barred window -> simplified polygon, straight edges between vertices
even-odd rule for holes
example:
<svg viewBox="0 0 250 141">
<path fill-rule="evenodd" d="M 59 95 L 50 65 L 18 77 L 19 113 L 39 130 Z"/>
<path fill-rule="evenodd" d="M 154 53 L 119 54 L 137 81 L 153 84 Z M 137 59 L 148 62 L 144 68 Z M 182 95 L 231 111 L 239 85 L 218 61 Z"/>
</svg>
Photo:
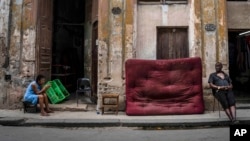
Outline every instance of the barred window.
<svg viewBox="0 0 250 141">
<path fill-rule="evenodd" d="M 188 0 L 138 0 L 138 3 L 141 4 L 187 4 L 188 2 Z"/>
</svg>

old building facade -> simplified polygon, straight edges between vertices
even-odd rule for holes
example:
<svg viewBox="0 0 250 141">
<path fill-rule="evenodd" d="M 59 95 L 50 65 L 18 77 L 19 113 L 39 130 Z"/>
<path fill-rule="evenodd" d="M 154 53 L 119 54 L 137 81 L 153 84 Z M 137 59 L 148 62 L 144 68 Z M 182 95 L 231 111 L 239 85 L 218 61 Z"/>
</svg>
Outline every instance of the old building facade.
<svg viewBox="0 0 250 141">
<path fill-rule="evenodd" d="M 211 93 L 208 87 L 207 80 L 210 73 L 214 71 L 214 64 L 218 61 L 222 62 L 225 70 L 229 73 L 234 71 L 230 70 L 229 57 L 229 41 L 233 41 L 236 47 L 236 40 L 239 34 L 250 30 L 250 2 L 246 0 L 135 0 L 90 0 L 86 1 L 78 0 L 73 1 L 61 0 L 0 0 L 0 50 L 1 54 L 0 58 L 0 108 L 16 108 L 20 106 L 20 101 L 27 85 L 38 73 L 42 73 L 49 79 L 57 78 L 62 65 L 66 70 L 68 75 L 60 76 L 63 82 L 75 85 L 76 78 L 81 77 L 85 77 L 90 78 L 94 94 L 97 98 L 97 108 L 101 107 L 101 95 L 104 93 L 116 93 L 120 94 L 121 111 L 125 106 L 125 71 L 124 64 L 126 60 L 130 58 L 151 59 L 165 59 L 187 57 L 201 57 L 203 65 L 203 75 L 204 97 L 206 103 L 206 109 L 210 109 Z"/>
</svg>

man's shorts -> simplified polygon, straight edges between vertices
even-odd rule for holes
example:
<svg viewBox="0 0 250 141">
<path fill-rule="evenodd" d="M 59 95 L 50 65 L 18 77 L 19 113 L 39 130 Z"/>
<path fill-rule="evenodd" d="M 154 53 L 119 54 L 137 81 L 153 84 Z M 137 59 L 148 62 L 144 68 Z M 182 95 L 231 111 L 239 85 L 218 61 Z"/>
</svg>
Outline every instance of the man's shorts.
<svg viewBox="0 0 250 141">
<path fill-rule="evenodd" d="M 224 110 L 225 109 L 226 109 L 232 106 L 235 106 L 235 98 L 232 90 L 227 91 L 223 90 L 216 92 L 215 95 L 216 99 L 220 102 Z"/>
</svg>

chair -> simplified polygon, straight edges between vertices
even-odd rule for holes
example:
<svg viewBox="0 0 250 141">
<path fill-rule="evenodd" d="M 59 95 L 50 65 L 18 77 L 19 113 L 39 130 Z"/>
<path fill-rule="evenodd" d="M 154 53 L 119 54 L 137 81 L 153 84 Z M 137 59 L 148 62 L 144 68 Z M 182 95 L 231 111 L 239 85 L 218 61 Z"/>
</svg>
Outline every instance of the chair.
<svg viewBox="0 0 250 141">
<path fill-rule="evenodd" d="M 215 89 L 212 89 L 213 97 L 214 97 L 213 108 L 213 113 L 215 110 L 215 102 L 217 101 L 218 105 L 219 113 L 219 119 L 221 117 L 220 110 L 220 105 L 218 100 L 217 99 L 216 101 L 215 93 Z"/>
<path fill-rule="evenodd" d="M 88 78 L 80 78 L 78 79 L 77 80 L 77 88 L 76 93 L 77 107 L 78 105 L 78 94 L 81 93 L 90 92 L 90 95 L 89 96 L 91 100 L 92 93 L 91 95 L 92 89 L 91 91 L 91 86 L 90 82 Z"/>
</svg>

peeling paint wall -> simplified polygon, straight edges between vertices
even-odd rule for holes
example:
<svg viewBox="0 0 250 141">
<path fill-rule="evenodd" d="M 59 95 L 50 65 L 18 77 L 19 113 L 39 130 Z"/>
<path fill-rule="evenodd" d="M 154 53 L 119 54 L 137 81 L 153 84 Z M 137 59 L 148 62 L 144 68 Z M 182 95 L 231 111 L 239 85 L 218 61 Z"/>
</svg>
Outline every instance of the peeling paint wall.
<svg viewBox="0 0 250 141">
<path fill-rule="evenodd" d="M 227 37 L 227 28 L 225 12 L 226 6 L 225 7 L 226 1 L 196 0 L 189 0 L 187 4 L 161 5 L 138 5 L 136 0 L 124 3 L 120 0 L 112 0 L 107 3 L 104 0 L 99 2 L 99 42 L 98 87 L 98 95 L 99 93 L 98 105 L 101 106 L 101 94 L 106 93 L 118 93 L 124 98 L 125 89 L 124 76 L 124 63 L 126 59 L 131 58 L 154 59 L 156 58 L 156 32 L 157 26 L 187 26 L 189 29 L 189 49 L 190 57 L 198 56 L 202 58 L 203 64 L 203 78 L 204 88 L 207 88 L 207 76 L 214 71 L 214 65 L 216 61 L 221 61 L 226 67 L 228 62 Z M 123 15 L 116 15 L 112 13 L 112 8 L 119 7 L 124 11 Z M 216 30 L 210 31 L 205 30 L 206 24 L 213 24 L 216 26 Z M 208 104 L 209 102 L 209 98 L 204 97 Z M 120 101 L 120 103 L 124 103 L 124 101 Z"/>
<path fill-rule="evenodd" d="M 21 78 L 27 78 L 27 80 L 32 79 L 35 75 L 35 61 L 36 55 L 35 51 L 36 31 L 35 26 L 36 28 L 36 11 L 35 7 L 36 5 L 36 1 L 34 0 L 25 0 L 23 1 L 22 18 L 22 29 L 21 33 L 22 37 L 21 58 L 21 63 L 20 70 Z M 28 83 L 24 82 L 25 85 Z"/>
<path fill-rule="evenodd" d="M 117 7 L 118 7 L 123 11 L 124 11 L 123 7 L 124 1 L 120 0 L 111 0 L 107 3 L 105 0 L 98 3 L 100 7 L 101 5 L 103 10 L 106 9 L 107 11 L 99 11 L 99 15 L 103 17 L 99 20 L 99 23 L 103 23 L 103 27 L 99 28 L 101 29 L 106 28 L 106 30 L 101 30 L 102 34 L 99 34 L 99 37 L 103 35 L 105 35 L 103 37 L 99 38 L 99 53 L 98 57 L 99 62 L 98 67 L 98 81 L 98 95 L 99 93 L 98 100 L 98 105 L 100 105 L 101 105 L 101 96 L 99 95 L 106 93 L 116 93 L 121 94 L 122 90 L 122 81 L 121 66 L 122 52 L 123 20 L 123 16 L 122 12 L 118 14 L 113 14 L 112 12 L 112 8 Z M 102 3 L 106 3 L 106 4 L 102 5 Z M 98 110 L 100 107 L 98 106 Z"/>
<path fill-rule="evenodd" d="M 9 22 L 9 10 L 10 0 L 1 0 L 0 3 L 0 53 L 1 51 L 0 59 L 0 63 L 1 67 L 4 65 L 7 54 L 8 38 Z M 0 72 L 0 76 L 2 76 L 1 74 L 4 72 Z M 1 69 L 0 71 L 2 71 Z"/>
<path fill-rule="evenodd" d="M 136 54 L 136 58 L 147 59 L 156 59 L 157 34 L 157 27 L 160 26 L 168 27 L 169 26 L 184 26 L 188 27 L 189 17 L 190 5 L 185 4 L 165 5 L 140 5 L 139 3 L 138 7 L 137 20 L 138 20 L 137 25 L 137 37 Z"/>
<path fill-rule="evenodd" d="M 92 32 L 94 21 L 95 23 L 98 19 L 98 1 L 96 0 L 92 0 L 94 1 L 86 1 L 86 9 L 85 11 L 86 15 L 84 27 L 84 67 L 85 77 L 91 78 L 91 74 L 92 56 Z"/>
<path fill-rule="evenodd" d="M 6 35 L 9 34 L 8 41 L 9 39 L 9 46 L 7 52 L 9 56 L 9 61 L 6 66 L 5 73 L 11 75 L 11 81 L 6 82 L 2 81 L 0 84 L 4 84 L 3 92 L 0 98 L 1 103 L 0 104 L 0 108 L 7 108 L 11 109 L 16 108 L 21 106 L 21 100 L 24 93 L 26 87 L 29 82 L 34 79 L 35 63 L 35 40 L 36 34 L 35 30 L 36 12 L 33 12 L 33 8 L 36 0 L 12 0 L 9 8 L 10 15 L 5 15 L 10 18 L 7 20 L 11 22 Z"/>
<path fill-rule="evenodd" d="M 227 2 L 227 10 L 228 28 L 231 29 L 250 29 L 250 15 L 249 17 L 250 9 L 250 2 Z"/>
<path fill-rule="evenodd" d="M 104 0 L 100 0 L 99 3 L 99 30 L 98 34 L 99 38 L 98 55 L 98 102 L 97 109 L 101 108 L 101 95 L 105 93 L 116 93 L 120 95 L 120 109 L 125 109 L 125 98 L 124 100 L 125 92 L 125 81 L 124 76 L 125 70 L 124 66 L 126 59 L 131 58 L 133 53 L 133 45 L 134 39 L 133 41 L 134 29 L 134 14 L 133 14 L 136 2 L 136 0 L 111 0 L 108 2 Z"/>
<path fill-rule="evenodd" d="M 4 79 L 8 66 L 8 60 L 9 52 L 8 54 L 9 42 L 8 38 L 9 36 L 9 24 L 10 4 L 10 0 L 1 0 L 0 3 L 0 68 L 1 66 L 0 73 L 0 91 L 1 89 L 0 96 L 0 107 L 2 107 L 2 105 L 8 105 L 6 104 L 7 102 L 8 94 L 7 87 L 9 86 L 9 82 L 6 82 Z"/>
<path fill-rule="evenodd" d="M 214 71 L 214 65 L 216 61 L 221 61 L 227 70 L 228 66 L 227 28 L 236 29 L 249 28 L 249 3 L 226 2 L 226 0 L 215 1 L 207 0 L 188 0 L 188 4 L 160 5 L 138 5 L 136 0 L 92 0 L 92 14 L 89 14 L 89 18 L 85 24 L 85 59 L 84 69 L 86 77 L 91 77 L 91 64 L 92 30 L 93 22 L 98 21 L 98 108 L 101 106 L 101 95 L 105 93 L 116 93 L 120 94 L 120 109 L 124 109 L 125 105 L 125 70 L 124 66 L 126 59 L 133 58 L 156 59 L 156 26 L 188 26 L 189 30 L 189 49 L 190 57 L 197 56 L 201 56 L 203 63 L 203 83 L 206 95 L 210 93 L 207 82 L 208 74 Z M 1 0 L 0 3 L 0 67 L 0 88 L 3 92 L 0 92 L 0 108 L 15 108 L 20 106 L 20 100 L 28 83 L 34 79 L 36 56 L 35 52 L 36 30 L 36 10 L 37 0 Z M 208 24 L 213 24 L 217 27 L 215 31 L 206 31 L 204 27 Z M 4 81 L 4 74 L 10 74 L 13 81 Z M 205 95 L 205 101 L 209 104 L 209 96 Z M 116 13 L 118 8 L 120 12 Z M 8 61 L 8 55 L 11 59 Z M 95 7 L 98 3 L 98 8 Z"/>
<path fill-rule="evenodd" d="M 84 61 L 84 67 L 85 77 L 90 78 L 91 74 L 91 50 L 92 42 L 91 38 L 92 22 L 92 18 L 90 13 L 91 13 L 92 9 L 91 7 L 92 3 L 90 1 L 86 1 L 86 4 L 85 9 L 86 7 L 85 13 L 88 13 L 86 17 L 85 16 L 85 21 L 86 21 L 84 25 L 84 59 L 83 57 Z"/>
<path fill-rule="evenodd" d="M 215 72 L 214 67 L 215 63 L 219 61 L 223 63 L 224 67 L 224 71 L 228 72 L 228 53 L 227 32 L 227 28 L 226 7 L 226 1 L 224 0 L 220 1 L 216 1 L 204 0 L 205 1 L 201 1 L 202 9 L 201 7 L 202 17 L 202 36 L 203 44 L 202 48 L 203 68 L 203 78 L 204 76 L 203 82 L 205 87 L 208 87 L 207 79 L 208 79 L 210 73 Z M 207 30 L 206 27 L 209 23 L 215 25 L 216 29 L 212 31 Z"/>
</svg>

